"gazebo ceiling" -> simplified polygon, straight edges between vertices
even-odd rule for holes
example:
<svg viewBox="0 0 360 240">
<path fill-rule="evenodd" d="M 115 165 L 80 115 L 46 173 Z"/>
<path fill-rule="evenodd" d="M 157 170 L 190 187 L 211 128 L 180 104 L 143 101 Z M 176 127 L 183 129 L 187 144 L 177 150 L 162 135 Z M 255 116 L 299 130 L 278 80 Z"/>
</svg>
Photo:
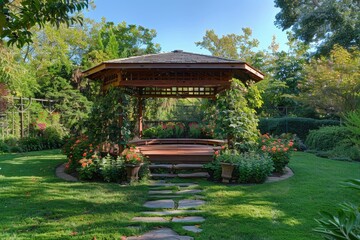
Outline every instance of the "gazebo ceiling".
<svg viewBox="0 0 360 240">
<path fill-rule="evenodd" d="M 263 73 L 244 62 L 211 56 L 191 53 L 176 50 L 172 52 L 146 55 L 106 61 L 98 65 L 83 72 L 85 76 L 93 80 L 102 80 L 102 90 L 107 90 L 110 86 L 117 87 L 126 87 L 131 94 L 146 97 L 215 97 L 216 94 L 230 87 L 230 82 L 233 77 L 245 82 L 249 80 L 258 81 L 262 80 L 264 77 Z"/>
</svg>

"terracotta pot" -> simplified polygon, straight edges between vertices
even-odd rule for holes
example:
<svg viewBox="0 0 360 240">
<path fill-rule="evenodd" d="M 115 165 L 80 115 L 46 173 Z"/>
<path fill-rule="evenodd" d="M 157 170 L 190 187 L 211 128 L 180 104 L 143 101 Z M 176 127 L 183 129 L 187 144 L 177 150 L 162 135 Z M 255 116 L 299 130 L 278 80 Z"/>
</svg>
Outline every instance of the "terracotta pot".
<svg viewBox="0 0 360 240">
<path fill-rule="evenodd" d="M 226 163 L 221 163 L 222 169 L 222 182 L 225 183 L 229 183 L 232 178 L 232 174 L 235 167 L 235 165 L 234 164 Z"/>
<path fill-rule="evenodd" d="M 127 179 L 129 182 L 133 181 L 137 181 L 139 177 L 138 175 L 140 168 L 143 164 L 144 163 L 142 163 L 137 165 L 133 164 L 125 164 L 126 169 L 127 173 Z"/>
</svg>

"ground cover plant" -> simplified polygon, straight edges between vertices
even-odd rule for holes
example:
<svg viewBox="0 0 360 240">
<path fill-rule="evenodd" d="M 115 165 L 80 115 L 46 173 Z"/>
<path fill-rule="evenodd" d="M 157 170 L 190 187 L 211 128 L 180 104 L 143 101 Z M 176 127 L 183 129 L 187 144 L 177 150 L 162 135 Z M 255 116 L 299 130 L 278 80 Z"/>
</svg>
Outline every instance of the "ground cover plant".
<svg viewBox="0 0 360 240">
<path fill-rule="evenodd" d="M 55 177 L 54 170 L 57 165 L 66 161 L 66 157 L 56 150 L 7 155 L 0 155 L 0 207 L 2 216 L 0 220 L 0 233 L 1 239 L 94 239 L 119 239 L 123 236 L 135 235 L 159 226 L 159 224 L 141 224 L 140 229 L 126 228 L 132 225 L 131 219 L 144 209 L 141 205 L 146 201 L 148 188 L 142 184 L 127 186 L 109 183 L 83 182 L 69 183 Z M 292 239 L 296 240 L 315 239 L 323 239 L 320 235 L 312 231 L 317 225 L 314 219 L 319 217 L 318 212 L 322 210 L 331 212 L 337 204 L 345 201 L 356 202 L 357 198 L 351 189 L 341 187 L 341 182 L 351 178 L 360 178 L 360 164 L 356 162 L 343 162 L 320 158 L 308 153 L 295 153 L 290 162 L 290 167 L 295 171 L 295 176 L 285 181 L 276 183 L 257 185 L 237 185 L 231 186 L 203 181 L 198 182 L 205 191 L 204 196 L 208 204 L 202 207 L 206 221 L 200 226 L 205 230 L 201 233 L 194 235 L 195 239 L 262 239 L 271 240 Z M 190 234 L 181 228 L 180 224 L 171 223 L 162 225 L 171 227 L 181 234 Z"/>
</svg>

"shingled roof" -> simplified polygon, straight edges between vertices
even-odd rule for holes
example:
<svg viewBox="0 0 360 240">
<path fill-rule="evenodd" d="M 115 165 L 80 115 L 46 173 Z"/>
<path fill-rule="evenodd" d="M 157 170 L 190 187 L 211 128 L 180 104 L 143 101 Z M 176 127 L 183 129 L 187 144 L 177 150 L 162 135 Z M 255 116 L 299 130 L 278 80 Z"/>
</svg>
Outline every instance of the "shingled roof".
<svg viewBox="0 0 360 240">
<path fill-rule="evenodd" d="M 117 59 L 106 61 L 103 63 L 243 63 L 245 62 L 235 60 L 212 56 L 206 55 L 187 52 L 180 50 L 173 50 L 175 51 L 164 53 L 155 54 L 151 54 L 140 56 L 136 56 L 127 58 Z"/>
<path fill-rule="evenodd" d="M 109 70 L 120 70 L 120 71 L 132 69 L 148 69 L 146 70 L 154 69 L 189 69 L 216 70 L 225 69 L 233 71 L 234 77 L 239 78 L 246 77 L 255 81 L 259 81 L 264 78 L 264 74 L 247 63 L 242 61 L 200 54 L 186 52 L 179 50 L 165 53 L 151 54 L 126 58 L 110 60 L 106 61 L 83 72 L 85 76 L 91 79 L 97 79 Z"/>
</svg>

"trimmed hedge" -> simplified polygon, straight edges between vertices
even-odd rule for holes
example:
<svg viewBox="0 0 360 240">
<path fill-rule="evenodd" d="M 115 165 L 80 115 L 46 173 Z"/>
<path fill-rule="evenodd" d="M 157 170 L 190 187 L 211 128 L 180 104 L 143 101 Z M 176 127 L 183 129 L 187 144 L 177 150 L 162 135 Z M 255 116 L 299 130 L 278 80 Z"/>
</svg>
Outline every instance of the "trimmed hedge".
<svg viewBox="0 0 360 240">
<path fill-rule="evenodd" d="M 338 146 L 342 143 L 344 142 L 344 140 L 348 139 L 350 135 L 350 131 L 344 127 L 338 126 L 326 126 L 328 127 L 323 127 L 319 129 L 310 131 L 306 139 L 305 143 L 310 149 L 320 151 L 328 151 L 333 149 Z"/>
<path fill-rule="evenodd" d="M 297 135 L 301 140 L 305 140 L 310 130 L 318 129 L 323 126 L 339 126 L 340 122 L 336 120 L 321 120 L 309 118 L 293 117 L 286 117 L 284 118 L 264 118 L 260 119 L 259 124 L 259 129 L 262 134 L 268 133 L 272 135 L 280 135 L 283 133 L 292 133 Z"/>
</svg>

